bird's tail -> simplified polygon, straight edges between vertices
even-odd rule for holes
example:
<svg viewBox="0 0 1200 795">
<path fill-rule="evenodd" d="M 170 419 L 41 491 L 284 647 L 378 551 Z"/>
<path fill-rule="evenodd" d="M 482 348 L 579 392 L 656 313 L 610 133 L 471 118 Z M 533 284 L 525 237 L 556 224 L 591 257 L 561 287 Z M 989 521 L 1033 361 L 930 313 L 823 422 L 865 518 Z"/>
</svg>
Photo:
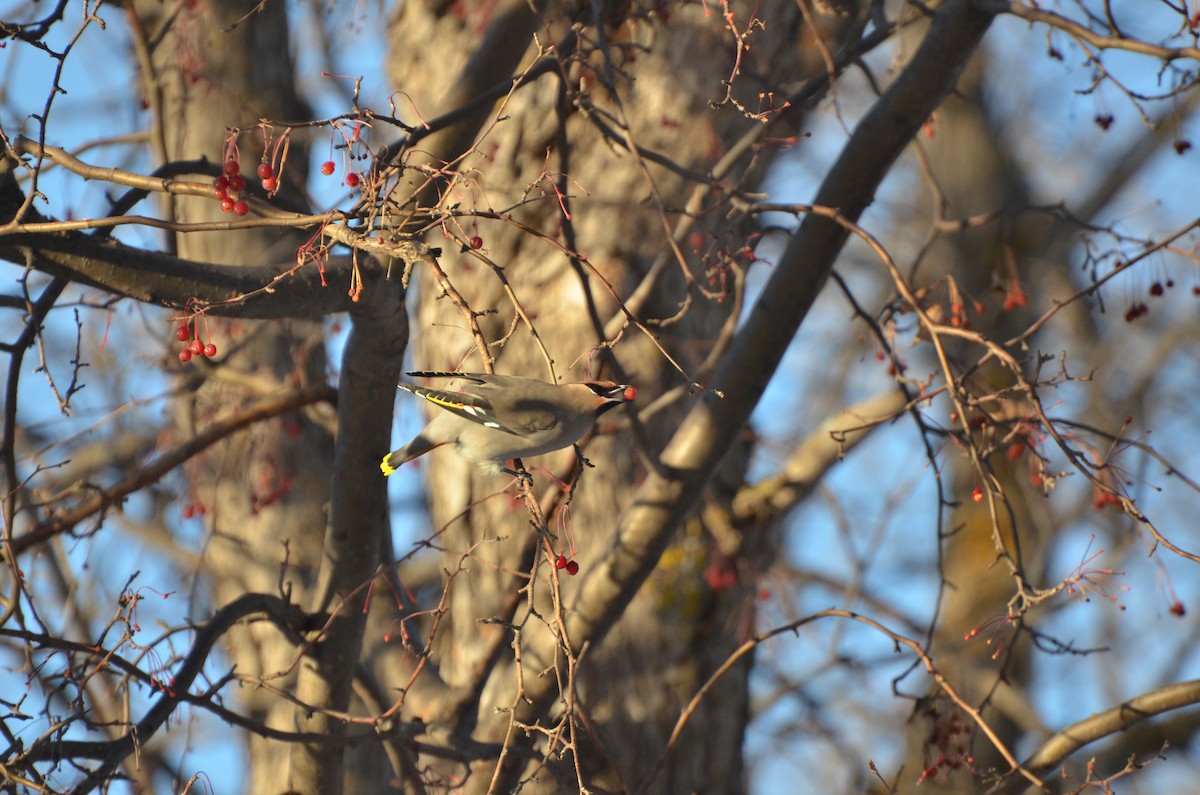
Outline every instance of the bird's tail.
<svg viewBox="0 0 1200 795">
<path fill-rule="evenodd" d="M 445 443 L 443 442 L 435 442 L 422 433 L 418 435 L 404 446 L 390 453 L 382 459 L 380 466 L 381 470 L 385 476 L 389 476 L 404 464 Z"/>
</svg>

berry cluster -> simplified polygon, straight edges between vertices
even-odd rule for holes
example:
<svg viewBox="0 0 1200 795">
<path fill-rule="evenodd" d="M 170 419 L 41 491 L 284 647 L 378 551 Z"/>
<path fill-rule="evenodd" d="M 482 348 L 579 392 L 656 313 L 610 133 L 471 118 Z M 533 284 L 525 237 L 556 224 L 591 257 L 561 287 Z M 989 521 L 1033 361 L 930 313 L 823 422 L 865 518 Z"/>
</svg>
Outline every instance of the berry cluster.
<svg viewBox="0 0 1200 795">
<path fill-rule="evenodd" d="M 206 345 L 200 338 L 198 327 L 190 326 L 189 322 L 185 320 L 177 329 L 175 334 L 176 340 L 185 344 L 178 354 L 179 361 L 186 364 L 195 356 L 213 357 L 217 355 L 218 350 L 216 345 L 210 341 Z"/>
<path fill-rule="evenodd" d="M 196 517 L 203 517 L 206 512 L 206 507 L 203 503 L 197 502 L 187 502 L 181 509 L 181 517 L 184 519 L 190 519 Z"/>
<path fill-rule="evenodd" d="M 555 563 L 556 568 L 560 570 L 565 570 L 568 575 L 573 576 L 577 574 L 579 570 L 579 564 L 574 559 L 568 560 L 565 555 L 560 554 Z"/>
<path fill-rule="evenodd" d="M 1114 493 L 1110 491 L 1104 491 L 1094 486 L 1094 493 L 1093 508 L 1098 511 L 1111 507 L 1115 508 L 1119 511 L 1123 511 L 1123 505 L 1121 499 Z"/>
<path fill-rule="evenodd" d="M 246 187 L 245 179 L 240 175 L 240 165 L 236 160 L 230 159 L 225 163 L 222 175 L 213 180 L 213 198 L 219 202 L 224 212 L 231 212 L 239 216 L 246 216 L 249 212 L 249 207 L 247 203 L 242 197 Z M 260 166 L 260 174 L 264 166 L 272 181 L 271 167 L 265 163 Z"/>
<path fill-rule="evenodd" d="M 956 328 L 971 329 L 971 322 L 968 316 L 966 308 L 961 300 L 955 300 L 950 303 L 949 325 Z M 972 308 L 976 314 L 983 314 L 985 311 L 985 306 L 981 301 L 973 300 Z"/>
<path fill-rule="evenodd" d="M 1163 298 L 1167 292 L 1173 289 L 1176 285 L 1175 281 L 1170 278 L 1157 279 L 1151 283 L 1148 289 L 1148 294 L 1153 298 Z M 1132 323 L 1138 319 L 1149 314 L 1151 309 L 1144 301 L 1133 301 L 1124 315 L 1126 323 Z M 1190 289 L 1193 296 L 1200 297 L 1200 284 L 1196 284 Z"/>
<path fill-rule="evenodd" d="M 1130 307 L 1125 314 L 1124 318 L 1127 323 L 1131 323 L 1143 316 L 1149 314 L 1149 307 L 1143 302 L 1137 302 Z"/>
<path fill-rule="evenodd" d="M 923 770 L 916 783 L 918 786 L 940 775 L 945 780 L 954 771 L 961 769 L 973 770 L 974 758 L 969 754 L 970 739 L 972 732 L 971 724 L 955 709 L 945 714 L 935 706 L 927 708 L 926 717 L 929 721 L 930 727 L 926 742 L 930 765 Z"/>
<path fill-rule="evenodd" d="M 1021 286 L 1014 282 L 1007 289 L 1002 307 L 1003 311 L 1007 312 L 1011 312 L 1021 307 L 1028 305 L 1029 299 Z"/>
<path fill-rule="evenodd" d="M 250 498 L 250 510 L 252 515 L 257 515 L 261 509 L 271 506 L 287 495 L 293 489 L 293 482 L 290 476 L 285 475 L 272 482 L 269 478 L 262 483 L 263 489 L 260 494 L 257 490 L 252 492 Z"/>
</svg>

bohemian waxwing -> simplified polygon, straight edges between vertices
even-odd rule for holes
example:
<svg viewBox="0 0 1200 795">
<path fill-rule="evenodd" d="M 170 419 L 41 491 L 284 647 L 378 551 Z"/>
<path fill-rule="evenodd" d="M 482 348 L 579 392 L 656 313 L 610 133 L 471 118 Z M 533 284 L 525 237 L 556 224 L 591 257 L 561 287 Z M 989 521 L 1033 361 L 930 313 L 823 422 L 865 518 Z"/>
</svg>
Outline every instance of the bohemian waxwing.
<svg viewBox="0 0 1200 795">
<path fill-rule="evenodd" d="M 415 438 L 383 459 L 381 469 L 385 476 L 392 474 L 403 464 L 441 445 L 452 444 L 463 457 L 496 473 L 504 471 L 507 460 L 540 455 L 570 446 L 579 440 L 603 413 L 636 397 L 636 388 L 607 381 L 554 384 L 528 377 L 448 372 L 409 372 L 409 376 L 454 379 L 451 383 L 459 391 L 433 389 L 402 383 L 398 387 L 433 403 L 442 409 Z"/>
</svg>

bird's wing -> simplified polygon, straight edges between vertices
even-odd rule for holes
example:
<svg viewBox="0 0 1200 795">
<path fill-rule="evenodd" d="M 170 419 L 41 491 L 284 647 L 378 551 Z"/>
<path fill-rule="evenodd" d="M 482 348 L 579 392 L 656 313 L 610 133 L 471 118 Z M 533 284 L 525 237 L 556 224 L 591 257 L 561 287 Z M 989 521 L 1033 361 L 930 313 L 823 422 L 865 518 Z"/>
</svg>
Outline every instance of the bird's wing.
<svg viewBox="0 0 1200 795">
<path fill-rule="evenodd" d="M 536 398 L 525 398 L 499 411 L 487 396 L 447 390 L 434 389 L 407 384 L 398 384 L 399 388 L 418 396 L 459 417 L 502 432 L 524 437 L 556 428 L 562 423 L 561 409 L 547 400 Z"/>
<path fill-rule="evenodd" d="M 527 389 L 537 386 L 549 386 L 533 379 L 491 374 L 422 371 L 407 373 L 414 377 L 433 377 L 453 379 L 465 382 L 469 392 L 435 389 L 407 384 L 398 384 L 400 388 L 415 394 L 456 415 L 493 429 L 520 436 L 528 436 L 557 428 L 562 423 L 561 408 L 543 396 L 528 395 L 514 402 L 501 396 L 501 391 L 520 383 Z"/>
<path fill-rule="evenodd" d="M 434 389 L 407 384 L 398 384 L 399 388 L 418 396 L 459 417 L 496 430 L 516 435 L 525 435 L 520 428 L 514 428 L 497 417 L 491 402 L 481 396 L 455 391 Z"/>
<path fill-rule="evenodd" d="M 488 374 L 467 373 L 446 371 L 410 371 L 405 374 L 415 378 L 439 378 L 454 379 L 472 382 L 478 384 L 484 384 L 501 377 Z"/>
<path fill-rule="evenodd" d="M 539 397 L 525 397 L 504 407 L 503 411 L 498 413 L 497 420 L 508 430 L 524 436 L 529 436 L 542 432 L 558 428 L 563 422 L 562 409 L 550 401 Z"/>
</svg>

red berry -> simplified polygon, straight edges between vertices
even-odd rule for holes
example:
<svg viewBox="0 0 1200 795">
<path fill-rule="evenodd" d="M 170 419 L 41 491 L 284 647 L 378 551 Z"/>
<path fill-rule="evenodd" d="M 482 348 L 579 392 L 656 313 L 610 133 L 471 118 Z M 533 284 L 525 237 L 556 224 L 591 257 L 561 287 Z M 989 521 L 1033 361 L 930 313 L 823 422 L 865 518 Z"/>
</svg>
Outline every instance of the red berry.
<svg viewBox="0 0 1200 795">
<path fill-rule="evenodd" d="M 224 212 L 232 212 L 234 208 L 235 203 L 233 199 L 226 197 L 221 202 L 221 207 Z"/>
<path fill-rule="evenodd" d="M 276 177 L 270 177 L 262 180 L 263 191 L 272 192 L 276 190 L 278 183 Z"/>
<path fill-rule="evenodd" d="M 177 341 L 187 341 L 190 336 L 189 330 L 187 324 L 183 323 L 177 329 L 175 334 Z"/>
<path fill-rule="evenodd" d="M 564 555 L 560 554 L 555 563 L 557 569 L 563 569 L 567 567 L 568 563 L 567 559 Z"/>
<path fill-rule="evenodd" d="M 249 210 L 248 204 L 243 200 L 238 200 L 233 207 L 233 212 L 239 216 L 244 216 L 248 214 Z"/>
<path fill-rule="evenodd" d="M 321 165 L 320 170 L 322 174 L 327 176 L 333 174 L 335 169 L 335 165 L 333 161 L 326 161 Z"/>
<path fill-rule="evenodd" d="M 480 236 L 476 235 L 471 238 L 469 242 L 471 248 L 477 250 L 482 249 L 484 242 Z"/>
<path fill-rule="evenodd" d="M 347 186 L 352 188 L 357 186 L 359 183 L 359 178 L 357 174 L 351 171 L 345 178 L 345 183 Z"/>
<path fill-rule="evenodd" d="M 192 354 L 197 355 L 203 355 L 204 344 L 197 338 L 194 338 L 189 347 Z"/>
<path fill-rule="evenodd" d="M 259 164 L 256 171 L 257 176 L 261 179 L 264 180 L 271 178 L 274 174 L 272 167 L 269 163 L 264 162 Z"/>
<path fill-rule="evenodd" d="M 972 498 L 974 502 L 981 502 L 983 499 L 983 492 L 981 488 L 977 486 L 973 489 L 972 494 Z"/>
<path fill-rule="evenodd" d="M 212 343 L 208 343 L 210 344 L 205 345 L 203 351 L 203 355 L 210 358 L 216 356 L 218 348 Z"/>
<path fill-rule="evenodd" d="M 224 165 L 224 174 L 228 176 L 238 175 L 240 172 L 240 164 L 235 160 L 230 159 Z"/>
<path fill-rule="evenodd" d="M 1150 287 L 1149 290 L 1150 295 L 1156 297 L 1164 295 L 1164 287 L 1162 283 L 1156 280 Z"/>
<path fill-rule="evenodd" d="M 185 519 L 189 519 L 193 517 L 195 512 L 194 506 L 190 504 L 184 506 L 181 510 L 181 517 Z"/>
<path fill-rule="evenodd" d="M 229 186 L 229 180 L 224 176 L 220 176 L 212 181 L 214 190 L 225 191 Z"/>
<path fill-rule="evenodd" d="M 228 193 L 226 189 L 214 189 L 213 194 L 213 198 L 219 202 L 229 198 Z"/>
<path fill-rule="evenodd" d="M 574 560 L 567 561 L 566 568 L 567 575 L 573 576 L 577 574 L 579 570 L 579 566 L 578 562 Z"/>
<path fill-rule="evenodd" d="M 245 189 L 246 185 L 245 179 L 239 175 L 232 175 L 229 179 L 229 191 L 241 192 Z"/>
<path fill-rule="evenodd" d="M 1004 311 L 1009 312 L 1028 304 L 1028 297 L 1020 287 L 1014 289 L 1010 289 L 1006 295 L 1003 305 Z"/>
<path fill-rule="evenodd" d="M 178 357 L 181 363 L 186 363 L 190 361 L 193 355 L 190 350 L 185 348 L 179 352 Z"/>
</svg>

